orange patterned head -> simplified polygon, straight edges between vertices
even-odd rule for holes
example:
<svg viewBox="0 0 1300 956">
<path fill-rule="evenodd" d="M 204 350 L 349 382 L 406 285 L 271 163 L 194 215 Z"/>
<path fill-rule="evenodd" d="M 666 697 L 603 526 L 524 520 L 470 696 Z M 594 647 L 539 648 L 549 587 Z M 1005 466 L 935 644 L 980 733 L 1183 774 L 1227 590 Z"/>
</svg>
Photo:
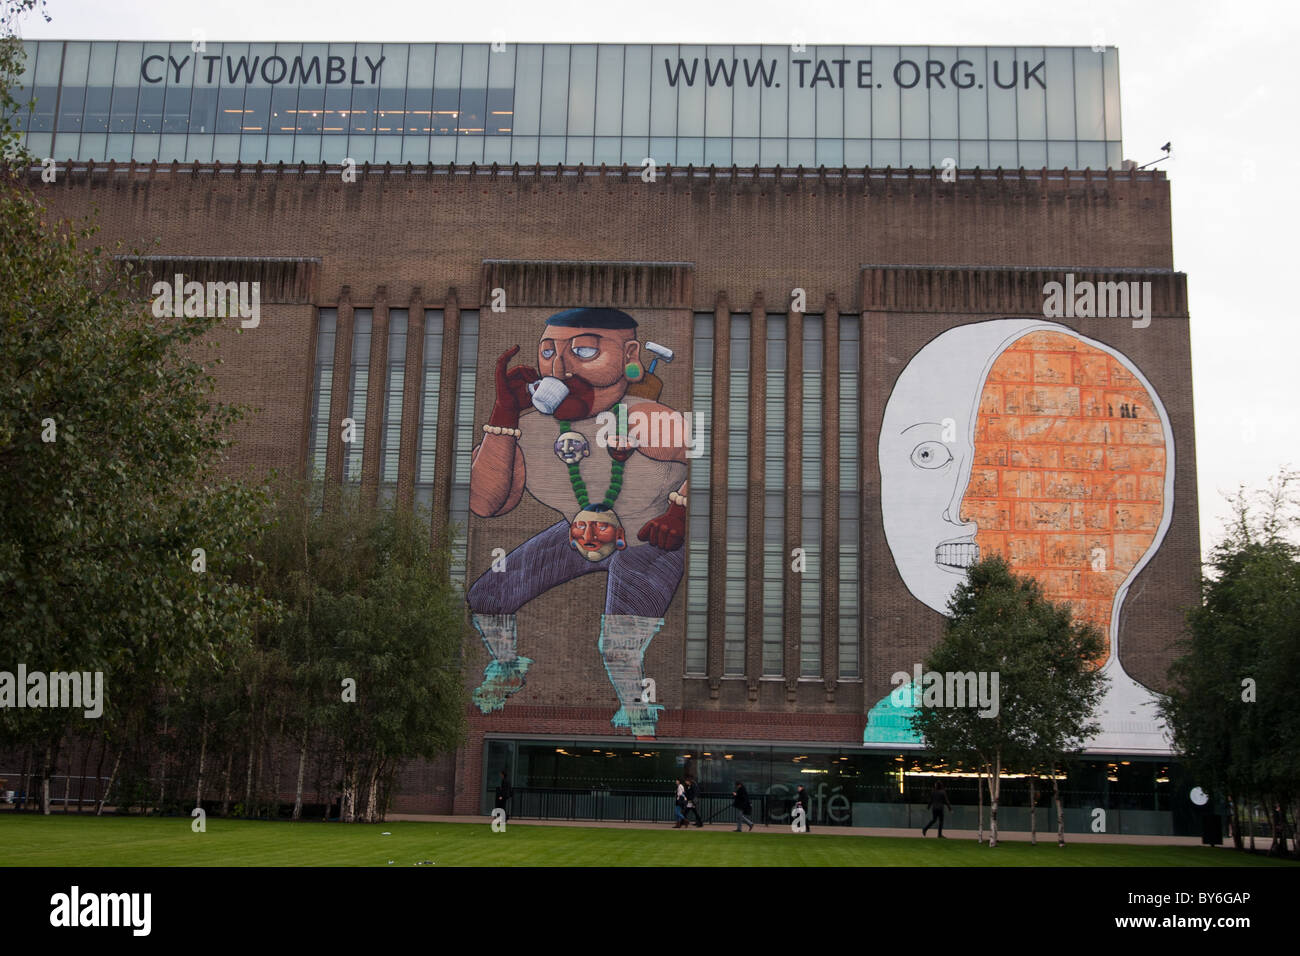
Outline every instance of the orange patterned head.
<svg viewBox="0 0 1300 956">
<path fill-rule="evenodd" d="M 945 585 L 922 561 L 931 552 L 950 594 L 968 563 L 992 552 L 1002 553 L 1017 572 L 1035 577 L 1050 599 L 1071 603 L 1078 618 L 1094 623 L 1105 637 L 1109 657 L 1122 601 L 1129 583 L 1162 541 L 1172 510 L 1173 445 L 1167 416 L 1154 391 L 1126 357 L 1065 327 L 1040 321 L 1007 319 L 964 326 L 944 333 L 927 345 L 904 370 L 887 407 L 881 438 L 882 506 L 890 545 L 905 581 L 914 594 L 934 608 Z M 949 488 L 939 527 L 919 514 L 927 483 Z M 907 485 L 912 498 L 898 508 L 914 517 L 906 524 L 890 520 L 888 509 Z M 916 408 L 911 415 L 893 407 L 897 398 L 910 397 Z M 921 438 L 910 451 L 913 474 L 898 463 L 912 441 Z M 922 386 L 928 380 L 941 403 L 964 407 L 941 408 Z"/>
</svg>

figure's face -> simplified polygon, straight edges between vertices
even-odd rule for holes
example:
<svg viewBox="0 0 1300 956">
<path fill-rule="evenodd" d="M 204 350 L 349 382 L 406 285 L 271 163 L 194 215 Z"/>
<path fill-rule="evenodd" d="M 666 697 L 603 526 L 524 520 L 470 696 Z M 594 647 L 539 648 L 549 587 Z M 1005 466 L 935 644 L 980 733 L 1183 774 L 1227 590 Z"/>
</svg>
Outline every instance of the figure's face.
<svg viewBox="0 0 1300 956">
<path fill-rule="evenodd" d="M 618 524 L 609 520 L 607 513 L 584 511 L 580 511 L 571 524 L 570 535 L 570 545 L 586 558 L 594 562 L 602 560 L 617 550 L 622 550 L 626 545 L 623 528 Z"/>
<path fill-rule="evenodd" d="M 555 443 L 554 448 L 561 460 L 567 464 L 577 464 L 582 458 L 590 456 L 589 443 L 585 437 L 579 433 L 569 431 L 561 434 Z"/>
<path fill-rule="evenodd" d="M 557 378 L 569 386 L 572 392 L 556 410 L 555 417 L 564 420 L 586 418 L 612 407 L 626 389 L 626 366 L 638 359 L 639 345 L 634 338 L 635 330 L 594 329 L 547 325 L 538 347 L 538 370 L 541 375 Z M 592 395 L 593 391 L 606 390 L 610 395 Z M 584 385 L 591 386 L 584 395 Z"/>
<path fill-rule="evenodd" d="M 977 397 L 983 362 L 972 350 L 982 340 L 986 358 L 1007 333 L 993 334 L 981 324 L 950 330 L 927 344 L 910 362 L 896 381 L 884 414 L 879 447 L 882 519 L 897 569 L 912 594 L 928 606 L 943 614 L 951 594 L 970 564 L 980 557 L 975 543 L 976 525 L 961 518 L 960 503 L 972 460 L 972 407 Z"/>
</svg>

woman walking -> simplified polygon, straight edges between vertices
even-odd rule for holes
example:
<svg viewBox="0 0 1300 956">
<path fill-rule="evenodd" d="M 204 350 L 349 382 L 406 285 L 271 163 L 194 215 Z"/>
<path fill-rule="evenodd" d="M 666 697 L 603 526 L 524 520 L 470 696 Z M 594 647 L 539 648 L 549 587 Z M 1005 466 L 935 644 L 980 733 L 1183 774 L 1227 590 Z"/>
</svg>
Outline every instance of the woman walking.
<svg viewBox="0 0 1300 956">
<path fill-rule="evenodd" d="M 686 820 L 684 809 L 686 804 L 685 787 L 681 778 L 675 780 L 676 787 L 675 794 L 675 813 L 677 821 L 674 825 L 674 828 L 680 828 L 686 825 Z"/>
</svg>

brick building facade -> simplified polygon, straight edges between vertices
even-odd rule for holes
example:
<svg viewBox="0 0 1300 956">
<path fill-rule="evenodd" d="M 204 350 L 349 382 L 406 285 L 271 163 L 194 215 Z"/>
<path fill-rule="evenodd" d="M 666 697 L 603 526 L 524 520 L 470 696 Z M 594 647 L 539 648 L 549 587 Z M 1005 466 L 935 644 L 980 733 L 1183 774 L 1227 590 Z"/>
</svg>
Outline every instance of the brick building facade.
<svg viewBox="0 0 1300 956">
<path fill-rule="evenodd" d="M 1161 689 L 1185 608 L 1198 600 L 1199 542 L 1186 276 L 1173 271 L 1169 183 L 1161 172 L 962 171 L 952 183 L 933 170 L 661 168 L 652 183 L 628 167 L 362 166 L 351 182 L 337 166 L 78 163 L 36 189 L 57 215 L 78 218 L 96 211 L 104 239 L 152 257 L 157 274 L 261 283 L 262 315 L 256 329 L 222 328 L 221 397 L 256 408 L 239 433 L 229 467 L 303 475 L 322 458 L 327 481 L 357 480 L 364 498 L 415 502 L 423 455 L 433 461 L 428 500 L 435 513 L 467 524 L 463 568 L 468 584 L 556 517 L 529 494 L 506 516 L 482 519 L 465 510 L 468 441 L 477 446 L 493 406 L 495 360 L 512 345 L 528 360 L 550 314 L 577 306 L 617 308 L 637 318 L 637 340 L 667 344 L 675 358 L 656 367 L 667 405 L 704 414 L 704 457 L 688 462 L 693 474 L 708 462 L 707 519 L 688 523 L 688 568 L 643 662 L 663 706 L 653 743 L 696 759 L 709 745 L 861 749 L 869 713 L 939 638 L 942 616 L 910 592 L 883 528 L 879 448 L 887 404 L 907 363 L 948 329 L 991 320 L 1042 320 L 1045 283 L 1063 279 L 1150 282 L 1150 326 L 1115 317 L 1050 320 L 1127 358 L 1166 409 L 1172 496 L 1155 550 L 1126 588 L 1116 634 L 1125 671 L 1143 686 Z M 470 706 L 470 738 L 453 756 L 408 770 L 396 809 L 479 813 L 499 761 L 491 741 L 584 741 L 625 754 L 637 737 L 610 723 L 616 700 L 598 650 L 605 575 L 590 575 L 544 593 L 518 613 L 519 653 L 536 660 L 524 687 L 491 714 Z M 820 509 L 815 582 L 792 571 L 789 555 L 803 544 L 807 505 Z M 353 368 L 358 315 L 368 324 L 364 406 L 337 372 Z M 366 426 L 355 473 L 337 425 L 357 407 L 365 408 Z M 705 562 L 701 634 L 688 647 L 688 583 Z M 422 423 L 427 369 L 437 359 L 436 443 Z M 322 363 L 333 370 L 327 428 L 314 412 Z M 465 649 L 468 687 L 475 688 L 490 657 L 479 644 Z M 843 502 L 857 497 L 856 540 L 841 542 Z M 1097 525 L 1074 524 L 1080 532 L 1141 520 L 1108 507 Z M 336 322 L 332 356 L 317 355 L 323 313 Z M 822 423 L 815 450 L 806 453 L 806 398 Z M 1077 401 L 1082 382 L 1067 360 L 1058 379 Z M 766 367 L 775 337 L 783 337 L 784 374 Z M 401 315 L 404 349 L 388 347 L 392 315 Z M 764 543 L 780 528 L 780 576 Z M 711 334 L 711 361 L 696 363 L 696 344 Z M 743 540 L 728 517 L 744 501 Z M 846 473 L 840 464 L 855 435 L 858 451 Z M 815 394 L 804 382 L 814 364 L 821 373 Z M 794 479 L 817 475 L 819 497 Z M 739 395 L 749 395 L 748 416 L 735 417 Z M 407 373 L 398 384 L 389 370 L 399 357 Z M 848 577 L 840 560 L 851 551 L 859 556 Z M 819 647 L 804 619 L 820 620 Z M 705 504 L 692 485 L 690 515 Z"/>
</svg>

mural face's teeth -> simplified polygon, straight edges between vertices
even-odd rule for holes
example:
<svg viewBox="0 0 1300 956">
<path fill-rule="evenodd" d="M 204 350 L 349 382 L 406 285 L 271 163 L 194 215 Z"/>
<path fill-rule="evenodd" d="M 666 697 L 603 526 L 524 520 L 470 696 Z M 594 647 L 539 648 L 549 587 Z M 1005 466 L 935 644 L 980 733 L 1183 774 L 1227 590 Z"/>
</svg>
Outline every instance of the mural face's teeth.
<svg viewBox="0 0 1300 956">
<path fill-rule="evenodd" d="M 941 543 L 936 550 L 936 563 L 948 567 L 965 568 L 979 561 L 979 547 L 975 542 L 969 542 Z"/>
</svg>

